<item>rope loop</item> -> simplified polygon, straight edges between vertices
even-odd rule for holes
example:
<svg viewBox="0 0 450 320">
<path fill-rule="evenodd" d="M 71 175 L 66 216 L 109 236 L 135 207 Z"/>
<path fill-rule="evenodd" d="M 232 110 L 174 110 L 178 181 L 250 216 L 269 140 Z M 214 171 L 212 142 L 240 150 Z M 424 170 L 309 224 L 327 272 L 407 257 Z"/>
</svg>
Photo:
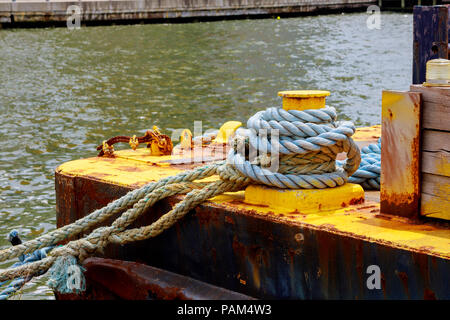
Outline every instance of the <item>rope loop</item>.
<svg viewBox="0 0 450 320">
<path fill-rule="evenodd" d="M 322 109 L 299 110 L 287 110 L 272 108 L 258 112 L 247 121 L 247 129 L 239 128 L 232 143 L 232 148 L 227 157 L 227 163 L 233 167 L 242 175 L 250 178 L 253 182 L 281 188 L 306 189 L 335 187 L 344 184 L 357 169 L 361 159 L 359 149 L 351 138 L 356 130 L 352 122 L 336 123 L 337 116 L 334 108 L 327 107 Z M 340 167 L 336 167 L 335 161 L 337 154 L 343 152 L 347 153 L 348 160 Z"/>
</svg>

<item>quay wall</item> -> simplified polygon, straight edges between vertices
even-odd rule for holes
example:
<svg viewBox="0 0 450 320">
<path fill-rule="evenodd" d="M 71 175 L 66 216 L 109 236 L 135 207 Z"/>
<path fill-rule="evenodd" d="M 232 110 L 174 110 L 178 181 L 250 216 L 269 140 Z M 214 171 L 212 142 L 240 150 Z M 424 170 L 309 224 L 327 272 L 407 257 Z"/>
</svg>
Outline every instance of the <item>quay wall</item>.
<svg viewBox="0 0 450 320">
<path fill-rule="evenodd" d="M 101 24 L 106 22 L 139 20 L 143 21 L 150 20 L 183 20 L 196 19 L 200 20 L 260 16 L 293 15 L 305 13 L 322 12 L 342 10 L 363 10 L 372 4 L 377 4 L 379 0 L 301 0 L 297 1 L 291 0 L 111 0 L 85 0 L 79 1 L 57 0 L 0 0 L 0 22 L 3 26 L 39 23 L 66 23 L 67 19 L 76 12 L 67 9 L 74 5 L 80 8 L 79 16 L 81 23 L 93 23 Z"/>
</svg>

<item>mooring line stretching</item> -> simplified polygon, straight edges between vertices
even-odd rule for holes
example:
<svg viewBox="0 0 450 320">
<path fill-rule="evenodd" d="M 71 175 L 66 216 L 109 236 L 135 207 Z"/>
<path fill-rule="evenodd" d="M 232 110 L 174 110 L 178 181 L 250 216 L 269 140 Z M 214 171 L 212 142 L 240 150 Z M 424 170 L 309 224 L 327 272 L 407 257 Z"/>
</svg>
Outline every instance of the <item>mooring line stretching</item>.
<svg viewBox="0 0 450 320">
<path fill-rule="evenodd" d="M 105 221 L 112 216 L 122 211 L 131 207 L 146 195 L 150 193 L 154 190 L 163 186 L 178 183 L 183 181 L 190 182 L 212 176 L 215 172 L 215 164 L 200 167 L 193 170 L 185 171 L 176 175 L 161 179 L 157 182 L 150 183 L 138 189 L 133 190 L 129 192 L 124 196 L 110 203 L 106 206 L 100 209 L 94 211 L 90 214 L 78 220 L 71 224 L 62 227 L 37 238 L 22 244 L 5 249 L 0 251 L 0 261 L 8 260 L 19 256 L 22 254 L 30 253 L 38 249 L 56 244 L 60 242 L 78 235 Z"/>
<path fill-rule="evenodd" d="M 258 113 L 247 122 L 248 131 L 239 131 L 233 142 L 233 147 L 227 157 L 226 162 L 219 162 L 166 178 L 131 192 L 107 206 L 74 223 L 39 238 L 0 252 L 0 260 L 4 260 L 41 247 L 51 245 L 76 235 L 96 225 L 116 213 L 123 212 L 110 227 L 99 227 L 82 239 L 71 241 L 65 245 L 54 249 L 48 257 L 25 266 L 0 271 L 0 281 L 45 271 L 52 267 L 49 284 L 60 292 L 68 292 L 63 279 L 64 272 L 72 263 L 81 262 L 86 258 L 102 250 L 108 243 L 125 243 L 154 237 L 170 227 L 199 204 L 224 192 L 242 190 L 250 183 L 263 184 L 285 188 L 321 188 L 332 187 L 343 184 L 358 167 L 360 160 L 359 150 L 351 139 L 354 129 L 352 124 L 345 124 L 335 127 L 336 114 L 334 108 L 326 108 L 318 110 L 290 111 L 273 108 Z M 157 201 L 172 195 L 188 193 L 185 198 L 170 211 L 149 226 L 129 230 L 125 229 L 138 217 Z M 283 150 L 278 173 L 266 169 L 271 162 L 271 154 L 253 159 L 249 157 L 251 148 L 261 151 L 270 151 L 270 145 L 282 146 Z M 283 128 L 278 135 L 257 134 L 253 135 L 252 129 Z M 343 151 L 347 153 L 349 159 L 336 169 L 335 160 L 336 154 Z M 206 184 L 195 183 L 194 180 L 204 178 L 218 173 L 220 180 Z M 305 173 L 308 167 L 311 171 L 309 175 Z"/>
<path fill-rule="evenodd" d="M 137 203 L 139 204 L 126 212 L 115 221 L 111 227 L 101 227 L 96 229 L 85 238 L 72 241 L 61 247 L 55 248 L 47 258 L 27 265 L 5 270 L 0 273 L 0 281 L 23 276 L 24 274 L 31 275 L 45 271 L 50 268 L 53 264 L 60 265 L 64 265 L 65 257 L 72 256 L 77 258 L 81 261 L 97 252 L 101 252 L 106 245 L 111 242 L 124 244 L 130 241 L 130 239 L 142 240 L 159 234 L 171 226 L 199 204 L 210 198 L 228 191 L 235 191 L 240 190 L 251 181 L 242 177 L 233 181 L 225 181 L 221 180 L 211 183 L 202 189 L 198 190 L 193 189 L 199 184 L 185 183 L 175 184 L 159 188 Z M 185 193 L 190 191 L 182 202 L 178 203 L 171 211 L 160 218 L 146 229 L 139 228 L 124 231 L 120 231 L 130 224 L 143 212 L 149 207 L 159 200 L 172 195 Z M 63 293 L 67 292 L 59 280 L 51 276 L 51 282 Z M 59 275 L 66 274 L 55 267 L 55 273 Z"/>
</svg>

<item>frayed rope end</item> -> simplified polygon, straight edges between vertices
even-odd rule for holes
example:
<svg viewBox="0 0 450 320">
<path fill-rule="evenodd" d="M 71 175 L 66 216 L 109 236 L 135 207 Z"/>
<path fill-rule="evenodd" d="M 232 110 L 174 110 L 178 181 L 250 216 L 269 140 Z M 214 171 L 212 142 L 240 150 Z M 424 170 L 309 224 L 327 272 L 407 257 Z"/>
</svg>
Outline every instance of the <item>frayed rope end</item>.
<svg viewBox="0 0 450 320">
<path fill-rule="evenodd" d="M 64 294 L 77 293 L 84 292 L 86 288 L 86 282 L 84 274 L 85 269 L 77 263 L 77 259 L 71 255 L 65 256 L 59 256 L 55 262 L 49 270 L 50 274 L 50 277 L 47 283 L 48 286 L 59 293 Z"/>
</svg>

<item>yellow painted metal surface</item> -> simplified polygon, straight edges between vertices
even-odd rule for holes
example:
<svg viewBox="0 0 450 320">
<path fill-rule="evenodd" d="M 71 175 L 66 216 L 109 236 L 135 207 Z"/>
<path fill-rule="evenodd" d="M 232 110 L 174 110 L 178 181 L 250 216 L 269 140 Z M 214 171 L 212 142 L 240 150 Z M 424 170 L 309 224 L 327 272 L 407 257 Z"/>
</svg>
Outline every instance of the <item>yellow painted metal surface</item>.
<svg viewBox="0 0 450 320">
<path fill-rule="evenodd" d="M 238 121 L 228 121 L 223 124 L 220 128 L 216 138 L 211 142 L 216 143 L 228 143 L 229 138 L 231 137 L 238 128 L 242 126 L 242 123 Z"/>
<path fill-rule="evenodd" d="M 357 142 L 358 141 L 370 141 L 372 144 L 373 142 L 381 137 L 381 125 L 373 125 L 375 126 L 367 127 L 363 127 L 357 128 L 357 129 L 355 133 L 352 137 L 353 140 Z"/>
<path fill-rule="evenodd" d="M 362 203 L 364 200 L 364 190 L 360 185 L 348 183 L 335 188 L 317 189 L 281 189 L 265 186 L 250 186 L 245 189 L 245 202 L 250 204 L 265 205 L 276 210 L 280 208 L 288 209 L 293 211 L 295 210 L 302 213 L 319 212 L 340 209 L 348 206 L 352 204 Z"/>
<path fill-rule="evenodd" d="M 420 112 L 420 105 L 421 103 L 420 94 L 413 92 L 398 92 L 385 90 L 382 94 L 382 137 L 381 160 L 381 212 L 413 218 L 418 218 L 419 204 L 420 195 L 419 192 L 419 165 L 420 121 L 421 117 Z"/>
<path fill-rule="evenodd" d="M 85 159 L 70 161 L 59 166 L 56 170 L 60 173 L 65 175 L 83 177 L 126 187 L 140 187 L 150 182 L 159 180 L 159 179 L 179 173 L 181 170 L 176 169 L 168 166 L 162 166 L 156 163 L 152 166 L 150 161 L 129 161 L 131 159 L 121 158 L 95 157 Z M 145 150 L 148 158 L 148 150 Z"/>
<path fill-rule="evenodd" d="M 282 103 L 283 109 L 288 110 L 294 110 L 317 109 L 324 108 L 326 101 L 326 97 L 330 95 L 330 91 L 314 90 L 295 90 L 291 91 L 281 91 L 277 94 L 283 98 Z"/>
</svg>

